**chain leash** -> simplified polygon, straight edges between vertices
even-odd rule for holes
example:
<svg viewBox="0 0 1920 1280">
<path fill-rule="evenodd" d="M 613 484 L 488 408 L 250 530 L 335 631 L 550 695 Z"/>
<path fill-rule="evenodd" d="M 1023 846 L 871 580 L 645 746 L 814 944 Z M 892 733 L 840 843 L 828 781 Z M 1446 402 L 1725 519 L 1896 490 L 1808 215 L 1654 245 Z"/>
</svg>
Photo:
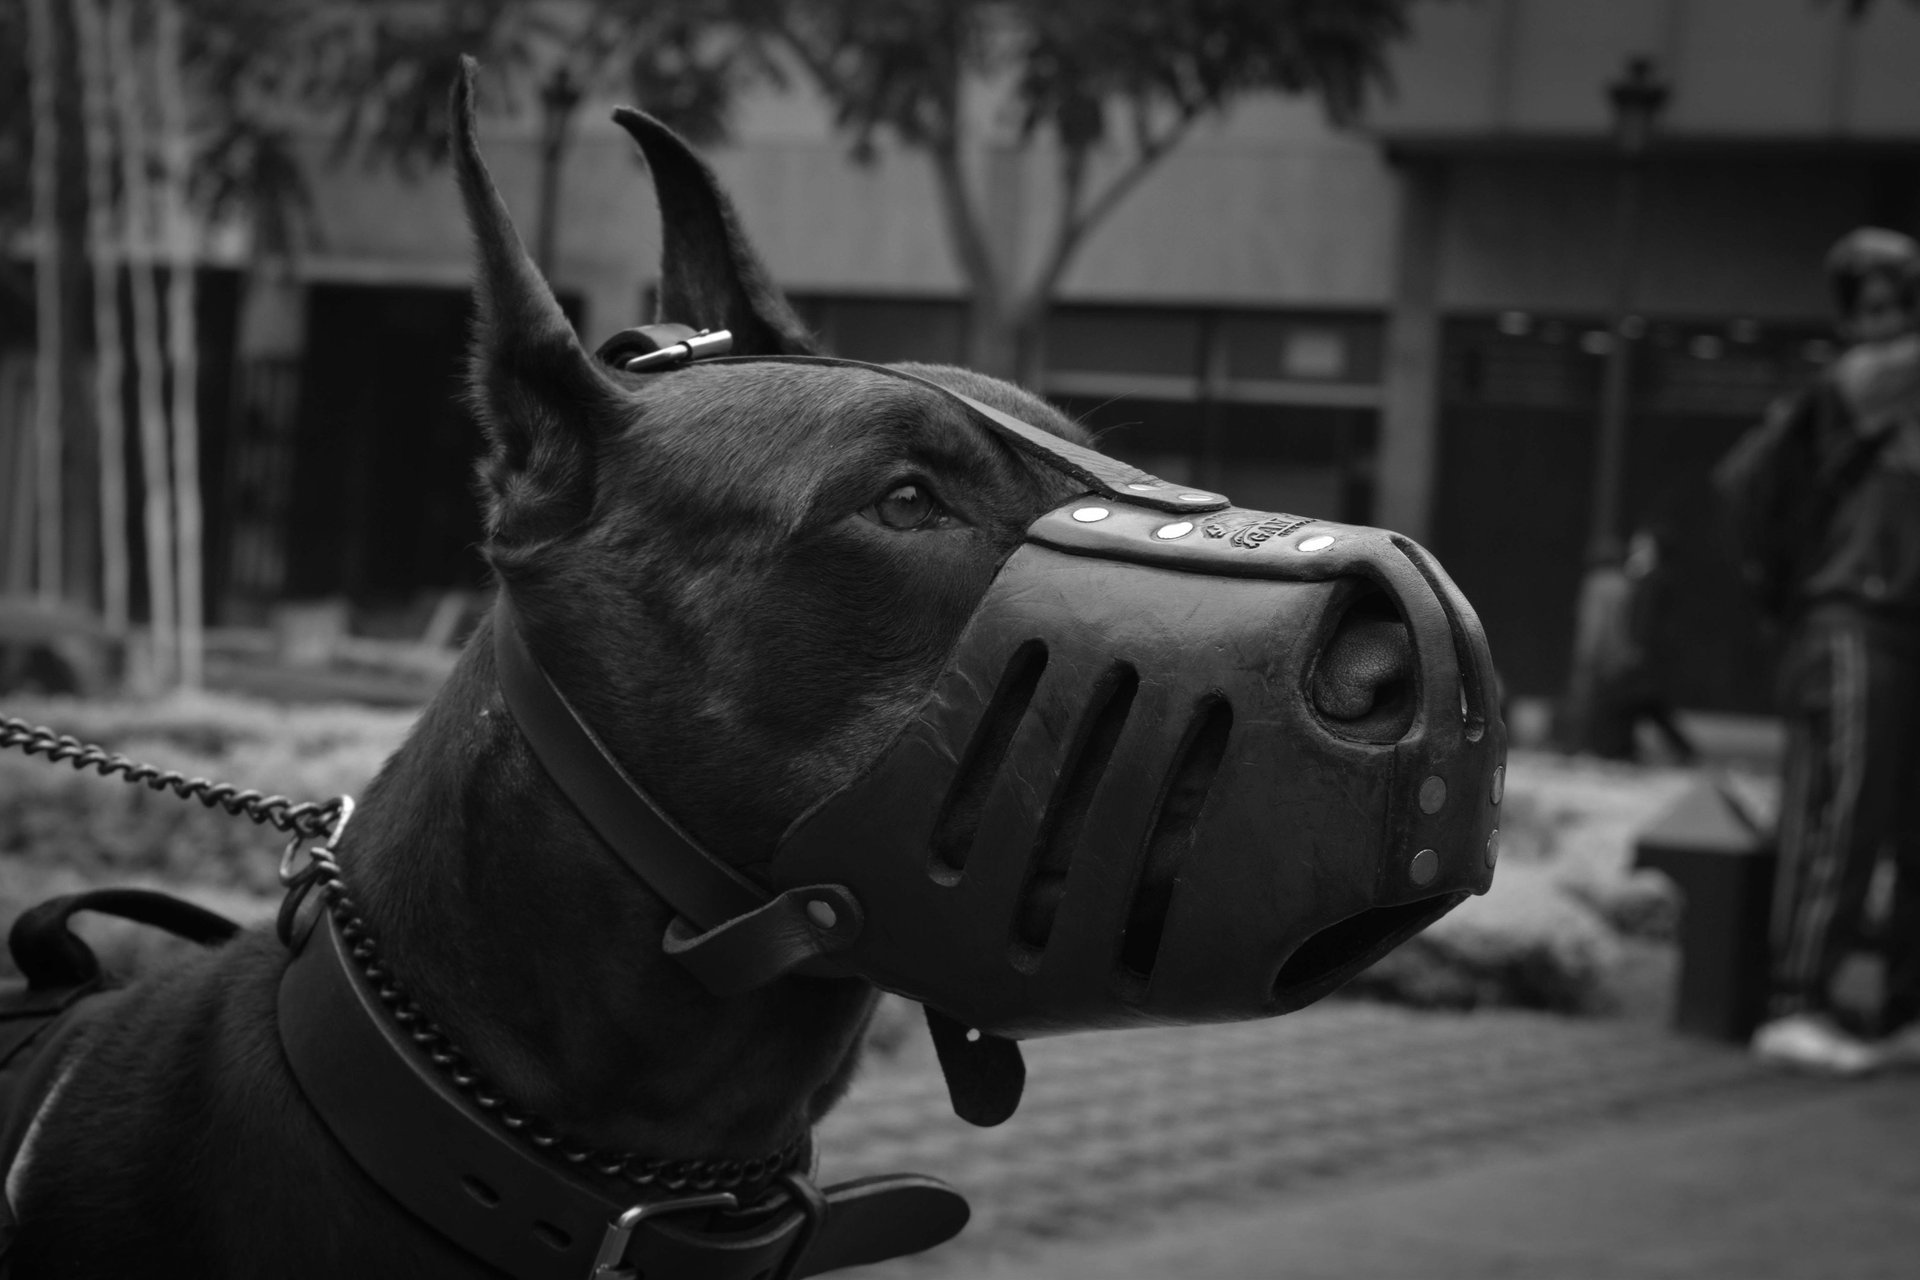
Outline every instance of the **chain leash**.
<svg viewBox="0 0 1920 1280">
<path fill-rule="evenodd" d="M 280 858 L 279 878 L 286 890 L 276 927 L 283 942 L 291 942 L 301 904 L 309 892 L 318 892 L 352 956 L 393 1018 L 446 1078 L 505 1129 L 536 1149 L 644 1189 L 680 1192 L 764 1187 L 786 1171 L 805 1167 L 811 1151 L 810 1135 L 803 1134 L 776 1152 L 747 1160 L 667 1159 L 593 1147 L 570 1139 L 512 1103 L 486 1081 L 447 1033 L 421 1011 L 380 957 L 372 930 L 347 890 L 337 858 L 337 844 L 354 812 L 354 799 L 344 794 L 324 802 L 295 803 L 290 799 L 157 768 L 10 716 L 0 716 L 0 746 L 149 787 L 272 827 L 290 836 Z"/>
<path fill-rule="evenodd" d="M 209 809 L 219 807 L 229 814 L 274 828 L 299 840 L 332 835 L 344 822 L 344 814 L 351 812 L 351 799 L 343 795 L 323 802 L 297 803 L 284 796 L 267 794 L 159 768 L 11 716 L 0 716 L 0 748 L 11 748 L 55 762 L 68 762 L 76 771 L 91 768 L 104 777 L 117 775 L 130 784 L 144 784 L 153 791 L 170 791 L 182 800 L 196 800 Z"/>
</svg>

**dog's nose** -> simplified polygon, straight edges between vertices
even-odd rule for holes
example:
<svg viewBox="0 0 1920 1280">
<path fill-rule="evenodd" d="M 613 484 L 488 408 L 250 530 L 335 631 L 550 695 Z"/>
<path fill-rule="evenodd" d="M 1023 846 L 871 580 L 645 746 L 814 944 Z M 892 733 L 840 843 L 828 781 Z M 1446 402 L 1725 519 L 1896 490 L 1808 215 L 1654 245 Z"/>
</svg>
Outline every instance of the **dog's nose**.
<svg viewBox="0 0 1920 1280">
<path fill-rule="evenodd" d="M 1397 742 L 1411 727 L 1415 713 L 1415 656 L 1409 630 L 1384 593 L 1372 589 L 1352 599 L 1315 662 L 1308 684 L 1309 694 L 1317 710 L 1343 735 L 1371 742 Z"/>
</svg>

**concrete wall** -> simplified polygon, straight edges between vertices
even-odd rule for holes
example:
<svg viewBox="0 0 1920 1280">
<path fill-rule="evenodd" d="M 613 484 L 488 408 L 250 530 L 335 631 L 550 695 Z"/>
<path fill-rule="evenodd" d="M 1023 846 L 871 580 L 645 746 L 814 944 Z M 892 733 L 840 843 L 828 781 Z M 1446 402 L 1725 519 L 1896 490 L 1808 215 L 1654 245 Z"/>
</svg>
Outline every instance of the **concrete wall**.
<svg viewBox="0 0 1920 1280">
<path fill-rule="evenodd" d="M 1914 159 L 1903 152 L 1823 157 L 1809 142 L 1920 142 L 1920 9 L 1890 0 L 1857 28 L 1811 0 L 1482 0 L 1415 5 L 1416 37 L 1392 58 L 1399 92 L 1371 114 L 1372 135 L 1332 130 L 1314 103 L 1262 94 L 1195 132 L 1086 244 L 1062 289 L 1066 301 L 1384 309 L 1392 304 L 1400 194 L 1378 141 L 1453 146 L 1438 288 L 1441 309 L 1595 310 L 1604 305 L 1613 180 L 1602 89 L 1630 52 L 1654 50 L 1675 87 L 1651 167 L 1639 295 L 1651 310 L 1681 314 L 1816 316 L 1824 306 L 1811 268 L 1834 235 L 1864 220 L 1914 219 L 1911 178 Z M 961 290 L 928 166 L 920 155 L 887 149 L 868 167 L 852 163 L 820 103 L 804 95 L 754 94 L 738 105 L 734 142 L 709 152 L 778 280 L 805 292 L 953 296 Z M 558 284 L 587 297 L 592 325 L 626 321 L 656 269 L 659 235 L 646 176 L 602 105 L 583 110 L 565 181 Z M 464 281 L 467 249 L 449 174 L 429 171 L 414 182 L 356 167 L 329 172 L 315 190 L 323 243 L 310 268 L 319 277 Z M 1056 213 L 1052 158 L 1043 147 L 1022 156 L 994 140 L 1004 132 L 983 106 L 979 150 L 995 236 L 1031 266 Z M 536 179 L 530 123 L 485 120 L 488 156 L 529 237 Z M 1487 152 L 1502 139 L 1565 139 L 1586 134 L 1586 148 Z"/>
<path fill-rule="evenodd" d="M 1393 57 L 1401 92 L 1372 112 L 1372 127 L 1391 136 L 1603 136 L 1611 128 L 1602 86 L 1618 76 L 1628 56 L 1652 56 L 1675 88 L 1662 127 L 1677 137 L 1827 140 L 1913 139 L 1918 122 L 1913 68 L 1920 63 L 1920 12 L 1904 2 L 1881 0 L 1865 19 L 1851 23 L 1837 0 L 1479 0 L 1473 3 L 1426 3 L 1414 6 L 1415 37 Z"/>
<path fill-rule="evenodd" d="M 1657 315 L 1817 319 L 1826 309 L 1819 264 L 1830 242 L 1851 227 L 1878 220 L 1910 224 L 1918 163 L 1892 169 L 1863 157 L 1676 156 L 1647 165 L 1643 229 L 1632 293 L 1639 307 Z M 1440 305 L 1449 310 L 1521 309 L 1596 314 L 1608 308 L 1616 168 L 1606 159 L 1480 158 L 1463 156 L 1450 161 L 1451 181 L 1441 245 Z"/>
<path fill-rule="evenodd" d="M 1266 95 L 1247 101 L 1226 120 L 1203 126 L 1144 181 L 1088 241 L 1063 286 L 1066 300 L 1339 307 L 1383 305 L 1389 292 L 1396 201 L 1390 171 L 1370 138 L 1328 128 L 1315 104 Z M 778 281 L 798 291 L 954 296 L 961 290 L 927 161 L 918 154 L 885 148 L 872 165 L 854 164 L 815 100 L 762 94 L 741 103 L 733 142 L 708 152 Z M 307 272 L 328 279 L 463 281 L 467 270 L 466 239 L 450 174 L 430 169 L 412 178 L 356 165 L 325 171 L 314 192 L 321 241 Z M 660 237 L 649 186 L 629 140 L 598 107 L 584 110 L 565 174 L 557 283 L 587 296 L 591 310 L 628 310 L 656 269 Z M 1031 268 L 1057 213 L 1054 158 L 1044 147 L 1024 155 L 990 141 L 971 157 L 991 179 L 985 186 L 994 233 Z M 486 155 L 526 238 L 531 239 L 537 177 L 532 132 L 525 122 L 482 120 Z"/>
</svg>

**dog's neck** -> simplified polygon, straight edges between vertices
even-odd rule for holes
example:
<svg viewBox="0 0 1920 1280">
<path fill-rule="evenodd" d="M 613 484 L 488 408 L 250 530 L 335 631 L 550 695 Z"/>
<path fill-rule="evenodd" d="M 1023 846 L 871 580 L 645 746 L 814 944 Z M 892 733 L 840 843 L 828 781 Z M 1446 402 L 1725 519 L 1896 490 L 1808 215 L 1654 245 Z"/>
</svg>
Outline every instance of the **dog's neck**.
<svg viewBox="0 0 1920 1280">
<path fill-rule="evenodd" d="M 858 981 L 787 980 L 727 1001 L 712 997 L 661 951 L 670 911 L 605 847 L 542 771 L 500 698 L 485 634 L 468 646 L 453 675 L 365 795 L 340 852 L 346 879 L 396 976 L 501 1091 L 566 1134 L 594 1146 L 669 1158 L 749 1158 L 773 1151 L 802 1133 L 845 1090 L 872 1001 L 871 988 Z"/>
</svg>

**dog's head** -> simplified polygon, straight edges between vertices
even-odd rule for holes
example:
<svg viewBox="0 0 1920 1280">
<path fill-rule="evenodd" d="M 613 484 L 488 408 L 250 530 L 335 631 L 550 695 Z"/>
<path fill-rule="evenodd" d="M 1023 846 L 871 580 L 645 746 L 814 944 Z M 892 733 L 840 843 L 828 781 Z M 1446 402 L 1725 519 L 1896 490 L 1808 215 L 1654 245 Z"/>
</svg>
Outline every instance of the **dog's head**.
<svg viewBox="0 0 1920 1280">
<path fill-rule="evenodd" d="M 1018 388 L 957 369 L 810 362 L 812 343 L 758 261 L 713 174 L 672 132 L 637 112 L 617 113 L 650 164 L 664 219 L 659 322 L 730 331 L 742 360 L 636 374 L 589 356 L 521 247 L 475 143 L 469 69 L 456 95 L 456 159 L 482 263 L 471 393 L 492 445 L 483 466 L 492 558 L 529 647 L 620 763 L 704 846 L 792 896 L 831 887 L 812 944 L 853 949 L 824 971 L 859 973 L 984 1028 L 1016 1033 L 1280 1012 L 1315 998 L 1490 879 L 1503 735 L 1488 704 L 1492 664 L 1471 609 L 1421 548 L 1385 531 L 1228 507 L 1218 496 L 1183 492 L 1080 447 L 1075 426 Z M 755 941 L 753 966 L 702 969 L 714 990 L 748 986 L 798 959 Z M 710 936 L 746 916 L 733 904 L 690 910 Z M 888 924 L 860 934 L 863 911 Z"/>
<path fill-rule="evenodd" d="M 523 249 L 477 149 L 470 68 L 456 91 L 456 162 L 480 261 L 470 395 L 491 445 L 481 466 L 490 561 L 517 601 L 530 644 L 623 761 L 706 844 L 736 861 L 764 857 L 790 818 L 868 765 L 925 695 L 987 585 L 1034 518 L 1073 494 L 1068 478 L 1024 459 L 937 391 L 859 368 L 698 364 L 663 374 L 625 375 L 592 358 Z M 711 170 L 657 120 L 624 109 L 616 117 L 641 146 L 659 196 L 664 234 L 658 321 L 731 330 L 737 355 L 808 354 L 816 348 L 758 259 Z M 1084 438 L 1057 410 L 1008 384 L 952 367 L 915 367 L 919 373 L 1068 438 Z"/>
</svg>

